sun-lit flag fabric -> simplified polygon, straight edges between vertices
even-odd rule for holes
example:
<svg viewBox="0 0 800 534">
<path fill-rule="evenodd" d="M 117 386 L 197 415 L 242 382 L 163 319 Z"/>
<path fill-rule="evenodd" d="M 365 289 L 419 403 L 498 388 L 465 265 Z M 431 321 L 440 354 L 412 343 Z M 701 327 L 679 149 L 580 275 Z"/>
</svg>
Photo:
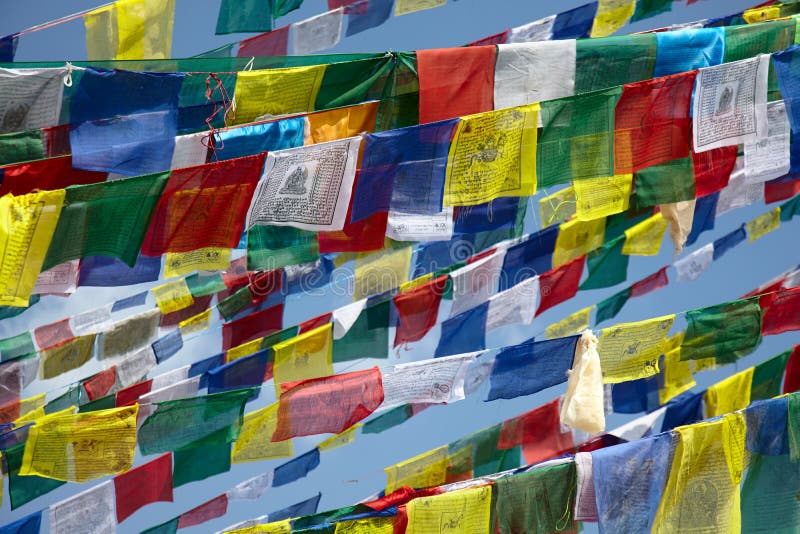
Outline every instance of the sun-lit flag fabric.
<svg viewBox="0 0 800 534">
<path fill-rule="evenodd" d="M 117 521 L 121 523 L 143 506 L 155 502 L 172 502 L 173 498 L 172 487 L 172 457 L 171 453 L 166 453 L 142 465 L 114 477 L 114 484 L 116 496 L 116 507 Z"/>
<path fill-rule="evenodd" d="M 448 282 L 447 277 L 440 277 L 411 290 L 400 293 L 393 298 L 398 317 L 398 322 L 394 342 L 395 347 L 402 344 L 417 341 L 423 338 L 428 331 L 436 324 L 440 303 Z"/>
<path fill-rule="evenodd" d="M 233 446 L 231 459 L 233 463 L 238 463 L 288 457 L 292 456 L 293 448 L 291 440 L 273 442 L 272 438 L 277 427 L 279 403 L 275 403 L 245 414 L 241 431 Z"/>
<path fill-rule="evenodd" d="M 254 122 L 258 117 L 269 117 L 313 111 L 318 92 L 326 69 L 326 65 L 316 65 L 314 66 L 246 71 L 237 73 L 236 90 L 234 96 L 236 108 L 235 124 Z M 291 86 L 291 91 L 284 90 Z"/>
<path fill-rule="evenodd" d="M 89 60 L 108 60 L 166 59 L 171 57 L 171 51 L 175 0 L 118 0 L 88 13 L 83 17 L 86 30 L 86 46 Z"/>
<path fill-rule="evenodd" d="M 405 531 L 409 534 L 431 534 L 448 530 L 465 534 L 480 534 L 489 531 L 490 525 L 492 490 L 491 486 L 482 486 L 429 497 L 422 497 L 411 501 L 407 505 L 408 525 Z"/>
</svg>

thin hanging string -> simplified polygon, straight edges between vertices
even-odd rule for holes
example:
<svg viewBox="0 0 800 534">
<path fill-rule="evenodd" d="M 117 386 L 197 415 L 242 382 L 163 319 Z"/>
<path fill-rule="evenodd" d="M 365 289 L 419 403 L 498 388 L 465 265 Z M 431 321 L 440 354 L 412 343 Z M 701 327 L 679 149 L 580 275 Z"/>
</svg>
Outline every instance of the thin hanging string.
<svg viewBox="0 0 800 534">
<path fill-rule="evenodd" d="M 47 22 L 33 26 L 12 34 L 6 37 L 18 37 L 56 26 L 65 23 L 81 18 L 93 11 L 113 6 L 116 2 L 110 2 L 99 6 L 91 8 Z"/>
<path fill-rule="evenodd" d="M 229 117 L 235 121 L 235 113 L 233 110 L 232 101 L 221 79 L 214 73 L 208 73 L 205 80 L 206 89 L 205 94 L 207 101 L 212 102 L 214 106 L 211 115 L 204 120 L 209 128 L 209 133 L 201 139 L 201 143 L 211 152 L 211 156 L 216 160 L 216 152 L 217 148 L 224 149 L 224 141 L 219 134 L 219 130 L 213 126 L 213 119 L 221 112 L 223 112 L 223 124 L 226 129 L 228 126 Z M 219 106 L 214 96 L 215 92 L 219 92 L 221 101 Z M 212 89 L 212 80 L 216 83 Z"/>
</svg>

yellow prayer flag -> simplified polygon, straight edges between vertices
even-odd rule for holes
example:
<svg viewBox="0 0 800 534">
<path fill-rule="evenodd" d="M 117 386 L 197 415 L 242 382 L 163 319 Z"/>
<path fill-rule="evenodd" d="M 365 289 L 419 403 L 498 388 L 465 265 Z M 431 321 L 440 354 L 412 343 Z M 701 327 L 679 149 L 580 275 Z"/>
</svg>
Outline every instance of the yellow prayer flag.
<svg viewBox="0 0 800 534">
<path fill-rule="evenodd" d="M 707 422 L 676 428 L 680 439 L 674 455 L 666 487 L 662 495 L 651 532 L 658 534 L 681 532 L 737 533 L 741 530 L 740 497 L 739 487 L 744 466 L 746 424 L 743 414 L 733 414 L 716 421 Z"/>
<path fill-rule="evenodd" d="M 748 24 L 776 19 L 781 17 L 781 10 L 780 6 L 767 6 L 765 7 L 748 9 L 743 12 L 743 18 Z"/>
<path fill-rule="evenodd" d="M 492 495 L 491 486 L 487 485 L 411 500 L 407 505 L 408 524 L 406 530 L 406 534 L 445 534 L 449 533 L 468 534 L 485 534 L 490 532 L 490 518 Z"/>
<path fill-rule="evenodd" d="M 246 71 L 238 72 L 234 98 L 235 106 L 235 125 L 252 122 L 259 118 L 314 111 L 315 102 L 326 68 L 325 64 L 312 66 Z"/>
<path fill-rule="evenodd" d="M 716 416 L 730 413 L 747 407 L 750 403 L 752 380 L 754 372 L 754 366 L 735 374 L 711 386 L 709 386 L 704 395 L 706 418 L 710 418 Z"/>
<path fill-rule="evenodd" d="M 660 212 L 624 231 L 625 239 L 622 250 L 622 254 L 631 255 L 635 255 L 650 256 L 658 254 L 668 223 Z"/>
<path fill-rule="evenodd" d="M 386 495 L 403 486 L 415 488 L 426 488 L 440 485 L 446 482 L 448 447 L 446 445 L 427 452 L 384 469 L 387 475 Z"/>
<path fill-rule="evenodd" d="M 575 189 L 570 186 L 549 195 L 539 200 L 539 209 L 540 223 L 542 227 L 548 226 L 562 222 L 570 218 L 576 214 L 576 202 Z"/>
<path fill-rule="evenodd" d="M 118 0 L 111 5 L 105 6 L 89 12 L 84 18 L 87 53 L 89 61 L 104 60 L 123 60 L 166 59 L 170 57 L 173 28 L 175 0 Z"/>
<path fill-rule="evenodd" d="M 497 197 L 530 196 L 536 192 L 536 155 L 538 103 L 524 106 L 487 112 L 461 118 L 458 125 L 449 150 L 443 201 L 443 206 L 467 206 L 486 203 Z"/>
<path fill-rule="evenodd" d="M 607 177 L 575 180 L 573 185 L 576 198 L 576 214 L 578 219 L 588 221 L 602 218 L 625 211 L 628 209 L 633 180 L 632 174 L 623 174 Z"/>
<path fill-rule="evenodd" d="M 594 305 L 575 312 L 564 319 L 547 327 L 545 332 L 547 339 L 551 339 L 569 336 L 579 333 L 589 327 L 590 313 L 595 307 Z"/>
<path fill-rule="evenodd" d="M 274 380 L 277 397 L 281 395 L 280 384 L 333 375 L 332 356 L 332 322 L 322 326 L 273 346 L 274 354 Z"/>
<path fill-rule="evenodd" d="M 428 282 L 433 279 L 433 273 L 429 273 L 422 276 L 401 284 L 399 290 L 402 293 L 410 290 L 420 286 Z"/>
<path fill-rule="evenodd" d="M 680 353 L 680 346 L 666 352 L 663 362 L 663 385 L 659 390 L 659 401 L 661 405 L 666 404 L 669 400 L 690 389 L 696 385 L 692 372 L 691 360 L 681 360 Z"/>
<path fill-rule="evenodd" d="M 327 451 L 335 449 L 351 443 L 354 441 L 356 432 L 364 424 L 356 424 L 344 431 L 328 438 L 318 444 L 319 451 Z"/>
<path fill-rule="evenodd" d="M 602 330 L 597 349 L 599 354 L 604 383 L 617 383 L 652 376 L 659 372 L 658 362 L 660 355 L 664 353 L 666 336 L 674 321 L 675 315 L 667 315 L 638 322 L 619 324 Z"/>
<path fill-rule="evenodd" d="M 46 403 L 46 394 L 44 393 L 38 395 L 20 400 L 19 405 L 19 416 L 14 422 L 21 422 L 36 419 L 42 416 L 44 411 L 44 407 Z"/>
<path fill-rule="evenodd" d="M 279 521 L 263 524 L 259 524 L 248 526 L 243 528 L 230 531 L 226 531 L 226 534 L 289 534 L 291 531 L 291 518 Z"/>
<path fill-rule="evenodd" d="M 108 475 L 124 472 L 131 468 L 135 454 L 136 440 L 136 419 L 139 405 L 69 415 L 53 415 L 42 418 L 30 429 L 20 469 L 20 475 L 36 475 L 65 481 L 84 482 Z"/>
<path fill-rule="evenodd" d="M 96 335 L 95 334 L 83 335 L 70 340 L 60 345 L 41 351 L 41 357 L 39 369 L 39 375 L 41 379 L 50 379 L 77 368 L 81 366 L 91 359 Z"/>
<path fill-rule="evenodd" d="M 231 463 L 240 463 L 278 458 L 289 457 L 293 455 L 293 448 L 291 440 L 276 442 L 271 441 L 277 425 L 278 409 L 278 402 L 246 414 L 243 423 L 239 436 L 233 444 L 231 455 Z"/>
<path fill-rule="evenodd" d="M 552 267 L 556 268 L 577 258 L 584 255 L 588 252 L 602 246 L 605 233 L 605 218 L 591 221 L 584 221 L 577 219 L 573 219 L 562 224 L 559 229 L 552 261 Z"/>
<path fill-rule="evenodd" d="M 343 139 L 374 131 L 379 103 L 375 101 L 361 104 L 311 113 L 307 116 L 308 130 L 304 141 L 305 145 L 315 144 L 330 141 Z"/>
<path fill-rule="evenodd" d="M 335 529 L 335 534 L 393 534 L 394 530 L 394 517 L 371 517 L 369 518 L 361 519 L 337 522 Z"/>
<path fill-rule="evenodd" d="M 168 252 L 166 256 L 164 270 L 164 278 L 170 278 L 187 274 L 197 271 L 222 271 L 227 270 L 230 266 L 231 249 L 227 248 L 207 247 L 188 252 L 176 253 L 178 252 Z"/>
<path fill-rule="evenodd" d="M 599 0 L 596 14 L 590 35 L 591 38 L 600 37 L 604 37 L 612 34 L 625 25 L 634 13 L 636 5 L 636 0 Z"/>
<path fill-rule="evenodd" d="M 34 421 L 43 417 L 67 415 L 74 414 L 77 407 L 75 406 L 71 406 L 61 410 L 48 414 L 45 413 L 45 407 L 44 400 L 42 400 L 42 405 L 22 416 L 14 421 L 15 426 L 21 423 Z M 44 394 L 40 396 L 44 397 Z"/>
<path fill-rule="evenodd" d="M 209 328 L 212 310 L 211 307 L 191 317 L 179 322 L 179 328 L 182 335 L 204 331 Z"/>
<path fill-rule="evenodd" d="M 419 11 L 440 7 L 446 4 L 446 0 L 395 0 L 394 16 L 400 16 Z"/>
<path fill-rule="evenodd" d="M 181 310 L 190 306 L 195 302 L 189 289 L 185 279 L 179 279 L 153 288 L 150 290 L 162 314 L 166 314 Z"/>
<path fill-rule="evenodd" d="M 408 281 L 412 252 L 412 246 L 396 249 L 388 249 L 375 253 L 359 253 L 356 259 L 353 301 L 357 301 L 372 295 L 379 294 L 393 288 L 399 287 Z"/>
<path fill-rule="evenodd" d="M 712 370 L 716 369 L 716 357 L 710 357 L 696 360 L 689 360 L 692 364 L 692 369 L 693 373 L 695 373 L 707 370 Z"/>
<path fill-rule="evenodd" d="M 261 350 L 264 337 L 258 338 L 240 345 L 233 347 L 226 352 L 226 356 L 225 359 L 227 363 L 255 353 Z"/>
<path fill-rule="evenodd" d="M 746 228 L 749 242 L 753 242 L 770 232 L 778 229 L 780 225 L 780 207 L 776 207 L 776 208 L 760 216 L 746 224 Z"/>
<path fill-rule="evenodd" d="M 65 195 L 65 189 L 50 191 L 45 191 L 16 196 L 9 194 L 0 197 L 0 249 L 2 253 L 0 268 L 0 306 L 27 307 L 31 293 L 34 288 L 57 224 L 61 211 Z"/>
</svg>

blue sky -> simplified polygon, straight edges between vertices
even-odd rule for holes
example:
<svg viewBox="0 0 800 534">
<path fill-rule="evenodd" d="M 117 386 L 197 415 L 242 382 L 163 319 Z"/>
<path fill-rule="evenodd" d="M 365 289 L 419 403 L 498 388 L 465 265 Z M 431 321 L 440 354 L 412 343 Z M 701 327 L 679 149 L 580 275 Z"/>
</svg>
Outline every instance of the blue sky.
<svg viewBox="0 0 800 534">
<path fill-rule="evenodd" d="M 557 386 L 533 396 L 485 403 L 486 385 L 477 394 L 458 404 L 430 409 L 402 425 L 379 435 L 358 435 L 353 445 L 322 454 L 321 465 L 305 479 L 279 489 L 270 489 L 257 503 L 233 502 L 223 518 L 184 531 L 188 533 L 214 531 L 238 521 L 268 513 L 322 492 L 321 510 L 349 505 L 381 489 L 385 484 L 383 468 L 543 404 L 564 392 L 566 386 Z M 458 0 L 438 9 L 390 19 L 385 25 L 343 40 L 333 52 L 371 52 L 455 46 L 579 5 L 584 1 L 534 2 L 527 0 Z M 794 243 L 795 221 L 751 244 L 745 243 L 731 251 L 693 283 L 678 283 L 673 269 L 669 271 L 670 286 L 646 296 L 630 300 L 614 322 L 634 321 L 732 300 L 799 262 L 800 254 L 787 244 Z M 143 508 L 119 527 L 119 532 L 136 532 L 169 519 L 216 496 L 241 481 L 281 464 L 283 460 L 236 465 L 229 473 L 177 488 L 174 503 L 157 503 Z M 177 0 L 173 56 L 190 56 L 246 36 L 213 36 L 219 0 Z M 2 338 L 137 291 L 137 287 L 118 290 L 83 290 L 68 300 L 47 297 L 32 311 L 17 319 L 0 323 Z M 22 38 L 17 57 L 19 61 L 84 59 L 84 34 L 81 20 Z M 3 35 L 95 5 L 91 0 L 28 0 L 23 3 L 0 0 L 6 7 L 0 26 Z M 503 346 L 541 335 L 545 327 L 574 311 L 598 302 L 621 288 L 581 292 L 574 299 L 545 313 L 530 326 L 507 328 L 488 335 L 488 346 Z M 625 28 L 625 32 L 726 14 L 750 6 L 755 0 L 706 0 L 689 7 L 675 3 L 675 11 Z M 800 341 L 800 333 L 767 337 L 755 353 L 734 365 L 698 375 L 699 388 L 776 354 Z M 290 324 L 346 303 L 346 298 L 327 296 L 290 296 L 285 323 Z M 703 234 L 691 251 L 726 233 L 767 210 L 763 203 L 720 216 L 714 231 Z M 0 512 L 0 523 L 4 524 L 81 491 L 84 487 L 70 484 L 11 513 L 6 499 Z M 629 270 L 630 283 L 649 275 L 673 260 L 670 243 L 666 240 L 658 257 L 632 257 Z M 439 335 L 438 327 L 399 359 L 393 353 L 388 361 L 365 361 L 359 367 L 391 364 L 432 357 Z M 219 344 L 207 337 L 191 342 L 159 372 L 214 354 Z M 324 0 L 307 0 L 303 7 L 277 23 L 289 23 L 325 11 Z M 319 439 L 298 439 L 294 450 L 299 455 L 313 446 Z M 607 424 L 610 429 L 629 418 L 612 414 Z M 528 216 L 527 231 L 539 228 L 533 216 Z M 247 408 L 254 409 L 267 401 L 261 400 Z M 673 329 L 683 328 L 681 318 Z"/>
</svg>

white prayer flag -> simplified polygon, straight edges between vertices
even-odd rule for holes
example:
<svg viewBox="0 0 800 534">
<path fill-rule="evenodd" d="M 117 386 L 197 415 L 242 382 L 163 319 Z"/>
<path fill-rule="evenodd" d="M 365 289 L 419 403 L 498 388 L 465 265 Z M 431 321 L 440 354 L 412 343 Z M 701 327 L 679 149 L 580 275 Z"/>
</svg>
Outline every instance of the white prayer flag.
<svg viewBox="0 0 800 534">
<path fill-rule="evenodd" d="M 559 40 L 529 43 L 498 45 L 497 57 L 495 70 L 494 99 L 495 109 L 499 109 L 517 106 L 570 96 L 574 94 L 576 68 L 576 40 Z"/>
<path fill-rule="evenodd" d="M 341 39 L 343 20 L 343 8 L 339 8 L 290 25 L 292 30 L 293 55 L 306 55 L 334 47 Z"/>
<path fill-rule="evenodd" d="M 764 199 L 764 186 L 760 183 L 748 183 L 744 171 L 744 161 L 742 157 L 738 157 L 733 172 L 732 172 L 727 186 L 720 190 L 717 202 L 715 216 L 718 217 L 724 214 L 737 209 L 748 206 Z"/>
<path fill-rule="evenodd" d="M 263 175 L 253 196 L 247 217 L 247 228 L 258 225 L 275 226 L 289 226 L 312 231 L 326 231 L 341 230 L 344 226 L 351 197 L 361 137 L 355 137 L 268 153 Z"/>
<path fill-rule="evenodd" d="M 394 366 L 393 371 L 383 375 L 384 401 L 380 408 L 389 408 L 409 403 L 451 403 L 465 399 L 464 384 L 467 371 L 479 352 L 471 353 L 427 360 Z"/>
<path fill-rule="evenodd" d="M 781 177 L 787 174 L 790 169 L 790 127 L 785 104 L 782 100 L 768 103 L 767 110 L 767 116 L 768 132 L 767 137 L 744 145 L 744 161 L 746 181 L 750 183 L 761 183 Z"/>
<path fill-rule="evenodd" d="M 33 290 L 33 294 L 70 294 L 76 292 L 78 277 L 80 260 L 77 259 L 62 263 L 40 273 L 37 278 L 35 286 Z"/>
<path fill-rule="evenodd" d="M 396 241 L 448 241 L 452 238 L 454 226 L 453 215 L 453 207 L 445 207 L 441 213 L 429 215 L 413 214 L 390 211 L 388 215 L 386 236 Z"/>
<path fill-rule="evenodd" d="M 269 471 L 246 480 L 238 484 L 226 492 L 227 496 L 229 500 L 258 500 L 268 488 L 271 487 L 273 478 L 273 471 Z"/>
<path fill-rule="evenodd" d="M 675 261 L 673 264 L 678 274 L 678 281 L 692 281 L 696 279 L 710 266 L 713 261 L 714 247 L 712 242 L 700 248 L 685 257 Z"/>
<path fill-rule="evenodd" d="M 0 133 L 6 133 L 38 129 L 58 125 L 60 116 L 63 97 L 63 82 L 68 70 L 65 66 L 58 68 L 32 69 L 0 69 Z"/>
<path fill-rule="evenodd" d="M 767 90 L 770 55 L 763 54 L 753 58 L 700 69 L 696 79 L 693 107 L 693 136 L 694 148 L 697 153 L 721 147 L 753 142 L 757 141 L 767 135 Z"/>
<path fill-rule="evenodd" d="M 333 322 L 333 339 L 340 339 L 345 336 L 350 329 L 355 323 L 366 305 L 367 299 L 365 298 L 334 310 L 332 314 Z"/>
<path fill-rule="evenodd" d="M 451 318 L 486 301 L 497 292 L 506 250 L 501 249 L 489 256 L 455 270 L 450 273 L 453 286 L 453 295 L 450 316 Z"/>
<path fill-rule="evenodd" d="M 115 489 L 112 480 L 108 480 L 83 492 L 50 506 L 49 511 L 49 531 L 54 534 L 75 534 L 80 533 L 105 534 L 116 533 Z"/>
<path fill-rule="evenodd" d="M 545 41 L 551 41 L 553 34 L 553 26 L 557 15 L 550 15 L 550 16 L 513 28 L 509 32 L 508 43 L 521 43 Z"/>
<path fill-rule="evenodd" d="M 530 324 L 534 320 L 539 292 L 539 277 L 537 276 L 525 280 L 514 286 L 489 298 L 485 331 L 489 332 L 503 326 L 514 324 Z"/>
<path fill-rule="evenodd" d="M 175 146 L 171 165 L 171 169 L 175 169 L 195 166 L 205 164 L 208 156 L 208 147 L 203 144 L 203 139 L 209 136 L 208 132 L 199 132 L 175 137 Z"/>
</svg>

